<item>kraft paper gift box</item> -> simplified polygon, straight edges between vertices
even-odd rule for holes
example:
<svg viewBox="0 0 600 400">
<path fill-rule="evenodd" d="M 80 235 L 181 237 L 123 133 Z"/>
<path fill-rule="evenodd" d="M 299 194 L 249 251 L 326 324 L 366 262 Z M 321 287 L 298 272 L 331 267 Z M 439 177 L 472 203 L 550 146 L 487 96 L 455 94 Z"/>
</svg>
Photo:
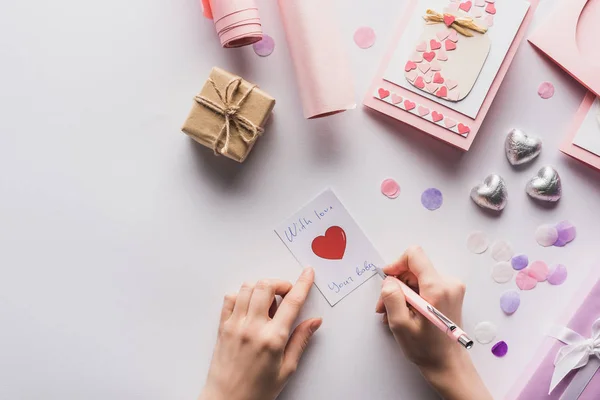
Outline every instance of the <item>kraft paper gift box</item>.
<svg viewBox="0 0 600 400">
<path fill-rule="evenodd" d="M 182 131 L 199 143 L 214 150 L 215 154 L 221 154 L 240 163 L 246 159 L 260 135 L 264 132 L 263 128 L 275 105 L 276 100 L 255 85 L 237 76 L 222 69 L 214 67 L 211 72 L 207 81 L 199 94 L 195 97 L 193 106 L 187 119 L 182 127 Z"/>
<path fill-rule="evenodd" d="M 556 325 L 549 329 L 547 337 L 534 359 L 525 372 L 522 379 L 517 383 L 507 398 L 509 400 L 595 400 L 600 399 L 600 284 L 599 274 L 600 269 L 596 267 L 590 278 L 586 280 L 583 286 L 567 309 L 562 319 L 558 320 Z"/>
</svg>

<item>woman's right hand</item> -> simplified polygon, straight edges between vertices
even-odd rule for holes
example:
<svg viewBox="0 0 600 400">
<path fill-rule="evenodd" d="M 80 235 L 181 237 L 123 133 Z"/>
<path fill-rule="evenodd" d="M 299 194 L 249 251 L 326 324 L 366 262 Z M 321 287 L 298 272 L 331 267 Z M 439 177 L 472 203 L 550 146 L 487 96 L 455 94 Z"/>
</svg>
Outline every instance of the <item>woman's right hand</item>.
<svg viewBox="0 0 600 400">
<path fill-rule="evenodd" d="M 388 276 L 383 282 L 381 295 L 376 307 L 376 312 L 384 314 L 383 321 L 388 324 L 394 336 L 408 359 L 417 365 L 423 375 L 445 399 L 471 399 L 484 400 L 492 398 L 480 378 L 466 350 L 440 330 L 407 303 L 399 281 L 401 280 L 418 293 L 428 302 L 460 326 L 462 325 L 462 306 L 465 293 L 465 285 L 458 280 L 440 275 L 424 252 L 420 247 L 410 247 L 399 260 L 383 269 Z"/>
</svg>

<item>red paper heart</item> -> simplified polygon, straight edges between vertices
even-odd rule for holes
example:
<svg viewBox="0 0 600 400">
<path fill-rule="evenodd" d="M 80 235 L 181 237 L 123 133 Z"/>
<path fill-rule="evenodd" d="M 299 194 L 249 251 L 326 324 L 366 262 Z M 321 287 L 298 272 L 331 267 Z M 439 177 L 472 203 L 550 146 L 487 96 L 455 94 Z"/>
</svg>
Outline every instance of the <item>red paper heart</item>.
<svg viewBox="0 0 600 400">
<path fill-rule="evenodd" d="M 344 255 L 346 247 L 346 235 L 343 229 L 337 226 L 332 226 L 326 230 L 325 235 L 316 237 L 312 242 L 311 248 L 314 254 L 321 258 L 331 260 L 341 260 Z"/>
<path fill-rule="evenodd" d="M 433 122 L 437 122 L 441 121 L 444 117 L 443 114 L 436 112 L 438 111 L 433 111 L 432 114 L 432 118 Z"/>
<path fill-rule="evenodd" d="M 404 101 L 404 105 L 406 110 L 409 111 L 415 108 L 416 104 L 408 99 Z"/>
<path fill-rule="evenodd" d="M 390 92 L 389 91 L 384 89 L 385 88 L 379 88 L 378 91 L 379 96 L 382 100 L 390 95 Z"/>
<path fill-rule="evenodd" d="M 469 12 L 472 6 L 472 2 L 471 1 L 467 1 L 462 3 L 461 3 L 459 7 L 462 10 L 466 12 Z"/>
<path fill-rule="evenodd" d="M 436 72 L 434 76 L 433 81 L 434 83 L 443 84 L 445 81 L 441 74 L 438 72 Z"/>
<path fill-rule="evenodd" d="M 430 42 L 430 46 L 431 50 L 436 50 L 441 48 L 441 43 L 438 41 L 434 39 L 431 39 Z"/>
<path fill-rule="evenodd" d="M 458 126 L 458 130 L 460 134 L 465 134 L 470 132 L 470 128 L 467 126 L 461 123 L 459 123 Z"/>
<path fill-rule="evenodd" d="M 425 83 L 423 77 L 421 76 L 419 76 L 415 81 L 414 85 L 418 88 L 421 89 L 423 89 L 425 87 Z"/>
<path fill-rule="evenodd" d="M 451 51 L 456 49 L 456 44 L 452 41 L 448 39 L 445 42 L 445 48 L 447 51 Z"/>
<path fill-rule="evenodd" d="M 417 68 L 417 67 L 416 63 L 412 62 L 413 61 L 408 61 L 405 66 L 405 71 L 408 72 L 412 70 Z"/>
<path fill-rule="evenodd" d="M 443 86 L 436 92 L 436 96 L 441 97 L 446 97 L 447 95 L 447 88 L 444 86 Z"/>
<path fill-rule="evenodd" d="M 444 22 L 448 27 L 451 25 L 455 22 L 455 16 L 448 14 L 444 14 Z"/>
<path fill-rule="evenodd" d="M 492 14 L 492 15 L 496 13 L 495 3 L 488 3 L 485 10 L 487 13 Z"/>
<path fill-rule="evenodd" d="M 431 51 L 433 52 L 427 52 L 423 53 L 423 58 L 430 62 L 435 58 L 435 52 Z"/>
</svg>

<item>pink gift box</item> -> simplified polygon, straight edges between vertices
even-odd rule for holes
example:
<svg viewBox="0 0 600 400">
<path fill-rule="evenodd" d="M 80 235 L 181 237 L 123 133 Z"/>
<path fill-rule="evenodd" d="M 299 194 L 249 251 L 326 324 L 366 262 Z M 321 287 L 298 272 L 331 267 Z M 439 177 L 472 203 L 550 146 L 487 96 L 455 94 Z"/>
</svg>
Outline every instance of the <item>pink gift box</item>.
<svg viewBox="0 0 600 400">
<path fill-rule="evenodd" d="M 551 337 L 547 337 L 535 357 L 525 371 L 522 379 L 517 382 L 507 397 L 506 400 L 559 400 L 572 399 L 578 397 L 570 397 L 565 393 L 575 377 L 586 367 L 571 371 L 549 395 L 551 379 L 555 369 L 554 361 L 557 354 L 565 344 Z M 600 268 L 596 267 L 577 294 L 561 319 L 555 323 L 559 326 L 565 326 L 587 338 L 591 337 L 592 325 L 600 316 Z M 577 400 L 600 400 L 600 370 L 598 370 L 581 394 Z M 591 355 L 590 362 L 597 362 L 596 357 Z"/>
</svg>

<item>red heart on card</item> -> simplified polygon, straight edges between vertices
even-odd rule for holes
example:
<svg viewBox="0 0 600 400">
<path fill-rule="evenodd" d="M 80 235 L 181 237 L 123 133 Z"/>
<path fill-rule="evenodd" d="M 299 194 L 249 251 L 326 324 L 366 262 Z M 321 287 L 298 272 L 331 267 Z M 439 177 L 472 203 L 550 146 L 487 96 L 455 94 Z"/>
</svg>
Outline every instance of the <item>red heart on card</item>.
<svg viewBox="0 0 600 400">
<path fill-rule="evenodd" d="M 459 8 L 464 11 L 467 12 L 469 12 L 472 6 L 472 2 L 471 1 L 467 1 L 460 4 Z"/>
<path fill-rule="evenodd" d="M 447 88 L 444 86 L 443 86 L 436 92 L 436 96 L 441 97 L 447 97 Z"/>
<path fill-rule="evenodd" d="M 344 255 L 346 247 L 346 235 L 343 229 L 337 226 L 332 226 L 326 230 L 325 235 L 316 237 L 312 242 L 311 248 L 314 254 L 321 258 L 331 260 L 341 260 Z"/>
<path fill-rule="evenodd" d="M 445 42 L 445 48 L 447 51 L 451 51 L 456 49 L 456 47 L 457 47 L 455 43 L 449 39 L 448 38 Z"/>
<path fill-rule="evenodd" d="M 431 50 L 436 50 L 441 48 L 441 43 L 438 41 L 434 39 L 431 39 L 430 42 L 430 46 Z"/>
<path fill-rule="evenodd" d="M 423 53 L 423 58 L 430 62 L 435 58 L 435 52 L 431 51 L 433 52 L 427 52 Z"/>
<path fill-rule="evenodd" d="M 436 112 L 438 111 L 433 111 L 432 114 L 432 118 L 433 122 L 437 122 L 441 121 L 444 117 L 443 114 Z"/>
<path fill-rule="evenodd" d="M 443 84 L 445 80 L 439 72 L 436 72 L 434 76 L 433 81 L 435 83 Z"/>
<path fill-rule="evenodd" d="M 491 3 L 488 3 L 486 7 L 485 11 L 490 14 L 495 14 L 496 12 L 495 4 Z"/>
<path fill-rule="evenodd" d="M 378 91 L 379 96 L 382 100 L 390 95 L 390 92 L 389 91 L 384 89 L 385 88 L 379 88 Z"/>
<path fill-rule="evenodd" d="M 465 134 L 470 132 L 470 128 L 467 126 L 461 123 L 459 123 L 458 126 L 458 130 L 460 134 Z"/>
<path fill-rule="evenodd" d="M 416 104 L 408 99 L 404 101 L 404 105 L 406 110 L 409 111 L 415 108 Z"/>
<path fill-rule="evenodd" d="M 412 61 L 408 61 L 405 66 L 405 71 L 408 72 L 412 70 L 417 68 L 417 64 Z"/>
<path fill-rule="evenodd" d="M 415 81 L 414 85 L 418 88 L 421 89 L 423 89 L 425 87 L 425 83 L 423 77 L 421 76 L 419 76 Z"/>
<path fill-rule="evenodd" d="M 455 17 L 455 16 L 448 14 L 444 14 L 444 18 L 443 16 L 444 22 L 448 27 L 454 23 L 456 18 Z"/>
</svg>

